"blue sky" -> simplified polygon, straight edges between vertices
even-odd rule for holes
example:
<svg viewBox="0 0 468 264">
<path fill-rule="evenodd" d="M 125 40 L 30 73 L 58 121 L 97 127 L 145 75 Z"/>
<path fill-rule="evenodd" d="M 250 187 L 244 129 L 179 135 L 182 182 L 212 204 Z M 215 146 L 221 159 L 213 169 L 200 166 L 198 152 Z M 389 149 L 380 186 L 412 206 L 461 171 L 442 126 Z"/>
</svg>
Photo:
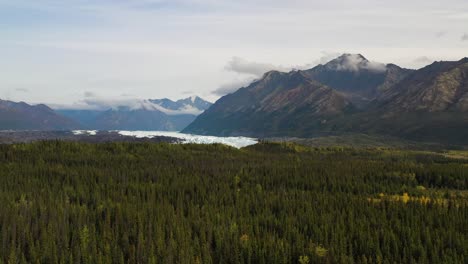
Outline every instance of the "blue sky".
<svg viewBox="0 0 468 264">
<path fill-rule="evenodd" d="M 273 69 L 286 70 L 309 67 L 326 61 L 341 53 L 360 53 L 373 61 L 398 64 L 405 67 L 417 68 L 438 60 L 457 60 L 468 55 L 468 4 L 466 0 L 429 1 L 332 0 L 328 1 L 300 0 L 281 1 L 277 0 L 239 0 L 235 1 L 211 0 L 66 0 L 0 0 L 0 98 L 31 103 L 46 103 L 56 106 L 83 107 L 92 99 L 121 101 L 137 98 L 158 98 L 167 97 L 175 99 L 195 94 L 213 101 L 224 93 L 239 87 L 258 77 L 261 72 Z"/>
</svg>

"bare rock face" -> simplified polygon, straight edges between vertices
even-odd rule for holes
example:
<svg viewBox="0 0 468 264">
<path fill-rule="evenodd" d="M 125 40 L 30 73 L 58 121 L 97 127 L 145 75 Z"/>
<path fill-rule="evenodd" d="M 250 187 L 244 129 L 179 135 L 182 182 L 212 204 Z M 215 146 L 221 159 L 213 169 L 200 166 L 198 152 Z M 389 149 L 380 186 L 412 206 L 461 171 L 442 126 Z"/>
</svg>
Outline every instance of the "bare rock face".
<svg viewBox="0 0 468 264">
<path fill-rule="evenodd" d="M 409 75 L 414 70 L 405 69 L 393 64 L 387 64 L 370 61 L 360 54 L 343 54 L 343 55 L 331 61 L 324 65 L 319 65 L 309 70 L 306 70 L 305 73 L 309 78 L 324 84 L 346 95 L 352 102 L 358 106 L 364 106 L 371 101 L 382 94 L 385 91 Z"/>
<path fill-rule="evenodd" d="M 468 59 L 463 59 L 457 62 L 436 62 L 416 72 L 384 93 L 378 101 L 382 106 L 382 108 L 391 113 L 408 112 L 418 111 L 425 112 L 442 112 L 447 111 L 468 112 Z"/>
<path fill-rule="evenodd" d="M 371 107 L 364 112 L 349 118 L 347 128 L 354 131 L 361 131 L 366 133 L 383 134 L 411 139 L 456 144 L 468 144 L 468 58 L 452 62 L 436 62 L 411 74 L 400 82 L 389 89 L 373 102 Z M 348 130 L 341 126 L 345 121 L 337 121 L 336 125 L 344 131 Z M 364 122 L 358 125 L 359 120 Z"/>
<path fill-rule="evenodd" d="M 250 85 L 220 99 L 210 108 L 197 118 L 195 122 L 188 126 L 184 131 L 192 133 L 222 135 L 245 135 L 266 136 L 286 133 L 299 135 L 308 131 L 316 129 L 322 125 L 326 120 L 353 110 L 354 106 L 345 96 L 325 85 L 310 79 L 303 71 L 295 71 L 288 73 L 284 73 L 276 71 L 272 71 L 267 73 L 259 80 Z"/>
</svg>

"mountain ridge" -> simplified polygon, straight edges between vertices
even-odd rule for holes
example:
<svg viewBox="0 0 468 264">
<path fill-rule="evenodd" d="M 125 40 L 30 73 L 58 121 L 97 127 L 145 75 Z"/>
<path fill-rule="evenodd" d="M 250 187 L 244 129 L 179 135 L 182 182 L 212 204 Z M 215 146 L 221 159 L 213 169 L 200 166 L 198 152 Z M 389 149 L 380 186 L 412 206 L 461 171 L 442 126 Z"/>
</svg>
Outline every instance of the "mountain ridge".
<svg viewBox="0 0 468 264">
<path fill-rule="evenodd" d="M 103 110 L 82 110 L 64 109 L 58 110 L 58 112 L 80 123 L 87 129 L 104 130 L 149 130 L 180 131 L 194 120 L 196 116 L 208 108 L 212 104 L 196 96 L 174 101 L 166 98 L 162 99 L 154 99 L 140 100 L 131 106 L 122 105 Z"/>
<path fill-rule="evenodd" d="M 250 135 L 249 131 L 258 131 L 262 135 L 269 135 L 268 131 L 286 131 L 290 125 L 298 126 L 307 125 L 313 126 L 317 124 L 300 124 L 300 117 L 316 118 L 320 119 L 319 123 L 333 116 L 340 115 L 354 107 L 344 96 L 328 87 L 313 80 L 308 79 L 302 71 L 294 71 L 287 73 L 283 73 L 276 71 L 271 71 L 264 74 L 263 78 L 254 82 L 250 85 L 222 98 L 197 118 L 195 122 L 201 122 L 209 126 L 214 126 L 217 134 L 225 135 L 227 131 L 222 126 L 232 130 L 233 135 Z M 184 131 L 192 133 L 205 133 L 204 129 L 199 129 L 191 123 Z M 264 122 L 267 120 L 274 120 L 274 122 Z M 289 104 L 292 99 L 295 104 Z"/>
<path fill-rule="evenodd" d="M 385 104 L 387 108 L 397 108 L 407 110 L 427 110 L 431 112 L 449 110 L 450 106 L 458 108 L 462 111 L 468 111 L 468 86 L 467 82 L 468 70 L 468 57 L 461 60 L 454 62 L 436 62 L 421 69 L 407 79 L 389 89 L 379 97 L 377 102 L 381 104 Z M 437 74 L 432 73 L 437 72 Z"/>
<path fill-rule="evenodd" d="M 372 64 L 363 56 L 345 54 L 324 65 L 320 65 L 308 70 L 285 73 L 274 71 L 268 72 L 260 79 L 250 85 L 220 99 L 182 132 L 216 135 L 243 135 L 263 137 L 277 136 L 308 137 L 357 133 L 388 135 L 414 140 L 468 144 L 468 63 L 468 59 L 464 58 L 458 61 L 436 62 L 418 70 L 408 70 L 393 64 Z M 310 85 L 317 87 L 328 87 L 340 100 L 331 100 L 322 95 L 313 98 L 302 108 L 297 108 L 304 96 L 287 96 L 287 91 L 299 91 L 302 87 Z M 276 110 L 280 109 L 284 110 L 293 109 L 294 114 L 283 116 L 284 111 L 259 117 L 253 114 L 268 109 Z M 320 115 L 314 115 L 314 106 L 321 106 L 325 99 L 327 109 L 336 109 L 335 115 L 326 115 L 327 111 L 319 111 Z M 276 76 L 288 83 L 289 87 L 267 82 Z M 251 106 L 249 112 L 243 110 L 240 103 Z M 259 89 L 260 97 L 249 91 Z M 301 77 L 296 79 L 284 78 L 293 75 Z M 369 78 L 378 81 L 368 83 Z M 327 81 L 330 77 L 338 82 Z"/>
<path fill-rule="evenodd" d="M 323 65 L 321 64 L 305 71 L 306 75 L 310 78 L 329 86 L 343 93 L 356 104 L 365 106 L 367 101 L 368 102 L 374 99 L 387 89 L 400 81 L 414 70 L 402 68 L 394 64 L 387 64 L 372 62 L 368 60 L 360 54 L 344 54 L 339 57 Z"/>
<path fill-rule="evenodd" d="M 124 105 L 95 110 L 65 109 L 58 109 L 54 110 L 44 104 L 30 105 L 24 102 L 16 102 L 4 100 L 0 100 L 0 130 L 69 130 L 80 129 L 103 130 L 157 130 L 180 131 L 193 121 L 198 114 L 202 112 L 212 104 L 204 100 L 197 96 L 183 99 L 173 102 L 172 107 L 166 108 L 149 100 L 140 100 L 138 106 L 132 105 L 128 106 Z"/>
<path fill-rule="evenodd" d="M 79 128 L 81 126 L 72 120 L 58 114 L 53 110 L 44 104 L 30 105 L 24 102 L 16 102 L 0 99 L 0 130 L 67 130 Z"/>
</svg>

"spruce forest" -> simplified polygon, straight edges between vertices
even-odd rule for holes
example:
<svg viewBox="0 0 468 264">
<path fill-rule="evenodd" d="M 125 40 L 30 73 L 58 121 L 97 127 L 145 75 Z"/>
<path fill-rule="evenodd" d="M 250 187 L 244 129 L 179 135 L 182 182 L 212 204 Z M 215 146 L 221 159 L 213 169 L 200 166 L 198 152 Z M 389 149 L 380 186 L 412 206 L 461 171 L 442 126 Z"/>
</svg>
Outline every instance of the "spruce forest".
<svg viewBox="0 0 468 264">
<path fill-rule="evenodd" d="M 241 149 L 218 145 L 134 143 L 108 143 L 92 144 L 72 142 L 47 141 L 24 144 L 0 145 L 0 263 L 183 263 L 386 263 L 468 263 L 468 157 L 466 152 L 435 152 L 372 148 L 308 147 L 287 143 L 262 143 Z"/>
</svg>

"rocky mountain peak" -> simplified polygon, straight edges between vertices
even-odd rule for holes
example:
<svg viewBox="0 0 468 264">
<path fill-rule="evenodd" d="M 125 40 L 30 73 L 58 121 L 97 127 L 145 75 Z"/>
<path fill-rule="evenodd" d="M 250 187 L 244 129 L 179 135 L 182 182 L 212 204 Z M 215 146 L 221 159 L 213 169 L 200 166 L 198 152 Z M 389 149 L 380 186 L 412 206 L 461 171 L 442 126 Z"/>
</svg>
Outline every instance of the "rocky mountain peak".
<svg viewBox="0 0 468 264">
<path fill-rule="evenodd" d="M 372 62 L 366 59 L 363 55 L 359 54 L 344 54 L 339 57 L 325 64 L 325 67 L 330 70 L 338 71 L 353 72 L 367 71 L 376 72 L 386 72 L 386 64 L 377 62 Z"/>
</svg>

